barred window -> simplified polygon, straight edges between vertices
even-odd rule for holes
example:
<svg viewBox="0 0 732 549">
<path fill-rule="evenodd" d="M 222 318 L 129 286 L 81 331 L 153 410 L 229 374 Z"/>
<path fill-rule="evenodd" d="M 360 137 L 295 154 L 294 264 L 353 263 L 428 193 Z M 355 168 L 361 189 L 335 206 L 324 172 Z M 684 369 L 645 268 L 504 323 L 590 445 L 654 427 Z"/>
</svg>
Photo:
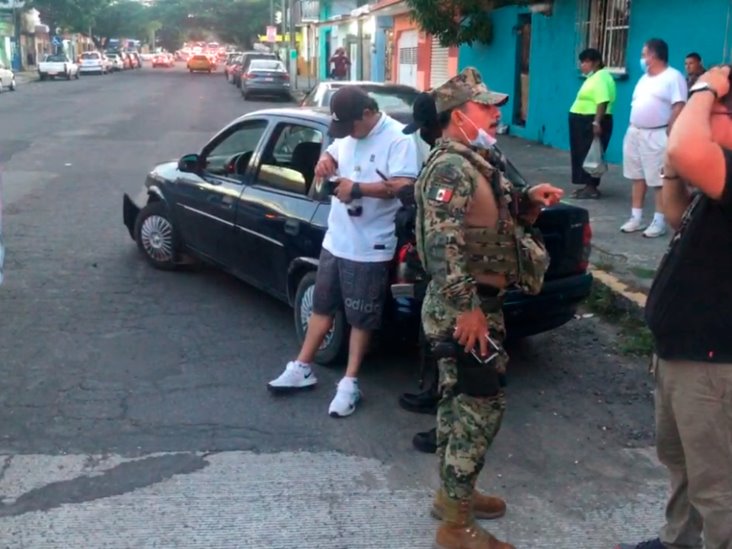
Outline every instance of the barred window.
<svg viewBox="0 0 732 549">
<path fill-rule="evenodd" d="M 608 69 L 615 72 L 626 72 L 627 60 L 627 47 L 631 4 L 631 0 L 578 0 L 577 33 L 577 55 L 586 48 L 594 48 L 600 51 Z"/>
</svg>

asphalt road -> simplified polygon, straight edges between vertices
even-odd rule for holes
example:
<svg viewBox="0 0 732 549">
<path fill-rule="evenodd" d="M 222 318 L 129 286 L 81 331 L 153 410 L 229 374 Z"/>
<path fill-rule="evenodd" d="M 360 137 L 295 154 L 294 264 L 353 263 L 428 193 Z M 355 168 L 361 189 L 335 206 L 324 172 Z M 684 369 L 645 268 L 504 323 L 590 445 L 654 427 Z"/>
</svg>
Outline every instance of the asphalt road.
<svg viewBox="0 0 732 549">
<path fill-rule="evenodd" d="M 136 193 L 153 164 L 196 151 L 221 127 L 239 114 L 273 104 L 245 101 L 221 75 L 191 75 L 181 70 L 144 70 L 101 77 L 85 76 L 79 81 L 33 82 L 0 96 L 0 157 L 4 190 L 5 283 L 0 288 L 0 542 L 3 547 L 66 547 L 429 548 L 435 524 L 426 511 L 437 480 L 434 457 L 411 450 L 412 433 L 432 427 L 433 417 L 407 414 L 395 405 L 400 391 L 415 389 L 416 359 L 412 354 L 376 355 L 366 365 L 361 381 L 365 396 L 363 406 L 350 419 L 334 420 L 326 414 L 340 371 L 320 368 L 318 390 L 287 398 L 273 398 L 264 388 L 297 350 L 290 309 L 216 270 L 172 274 L 155 271 L 144 262 L 122 224 L 122 193 Z M 485 526 L 520 547 L 604 548 L 623 538 L 632 540 L 654 535 L 662 515 L 666 478 L 653 457 L 651 384 L 643 361 L 619 355 L 616 332 L 596 318 L 579 318 L 561 329 L 517 344 L 512 350 L 508 412 L 480 482 L 483 488 L 508 498 L 509 515 Z"/>
</svg>

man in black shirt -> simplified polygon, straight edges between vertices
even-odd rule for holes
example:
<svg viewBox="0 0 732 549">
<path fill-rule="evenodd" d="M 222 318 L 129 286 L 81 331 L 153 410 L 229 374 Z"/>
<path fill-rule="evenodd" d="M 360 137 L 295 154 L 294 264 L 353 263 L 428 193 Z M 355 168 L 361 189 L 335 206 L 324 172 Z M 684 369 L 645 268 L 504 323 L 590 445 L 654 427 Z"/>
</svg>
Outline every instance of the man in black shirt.
<svg viewBox="0 0 732 549">
<path fill-rule="evenodd" d="M 670 471 L 671 493 L 666 509 L 666 523 L 657 539 L 634 545 L 620 544 L 619 549 L 701 548 L 703 532 L 705 549 L 732 549 L 732 330 L 729 322 L 732 317 L 732 99 L 729 67 L 715 67 L 701 76 L 691 90 L 690 100 L 677 119 L 669 137 L 664 177 L 663 196 L 666 217 L 677 230 L 660 265 L 646 304 L 646 320 L 653 334 L 656 350 L 653 366 L 656 383 L 656 424 L 658 457 Z"/>
</svg>

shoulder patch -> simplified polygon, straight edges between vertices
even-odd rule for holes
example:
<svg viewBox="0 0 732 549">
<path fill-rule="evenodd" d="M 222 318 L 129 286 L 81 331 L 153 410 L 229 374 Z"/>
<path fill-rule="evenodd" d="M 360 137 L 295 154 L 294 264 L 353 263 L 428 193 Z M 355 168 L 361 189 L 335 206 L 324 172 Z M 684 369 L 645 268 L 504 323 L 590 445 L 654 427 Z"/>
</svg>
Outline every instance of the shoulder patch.
<svg viewBox="0 0 732 549">
<path fill-rule="evenodd" d="M 452 154 L 445 154 L 433 160 L 434 162 L 426 176 L 426 185 L 425 194 L 428 200 L 443 204 L 449 203 L 455 195 L 461 192 L 461 188 L 467 184 L 470 185 L 470 167 L 462 157 Z"/>
<path fill-rule="evenodd" d="M 428 199 L 434 201 L 442 203 L 449 203 L 452 198 L 453 194 L 453 188 L 447 186 L 435 185 L 429 189 L 428 195 Z"/>
</svg>

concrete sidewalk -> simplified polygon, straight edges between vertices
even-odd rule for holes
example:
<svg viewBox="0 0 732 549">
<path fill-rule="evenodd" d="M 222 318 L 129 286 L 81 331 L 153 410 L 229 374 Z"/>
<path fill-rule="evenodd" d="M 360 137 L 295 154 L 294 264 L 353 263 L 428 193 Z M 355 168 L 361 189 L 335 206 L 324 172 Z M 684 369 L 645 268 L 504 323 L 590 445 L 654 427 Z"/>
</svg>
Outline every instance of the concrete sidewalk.
<svg viewBox="0 0 732 549">
<path fill-rule="evenodd" d="M 27 70 L 21 71 L 14 72 L 15 78 L 18 85 L 23 85 L 28 83 L 39 79 L 38 72 L 35 70 Z"/>
<path fill-rule="evenodd" d="M 630 217 L 630 201 L 631 183 L 623 178 L 621 165 L 611 165 L 608 173 L 604 176 L 600 187 L 602 198 L 595 200 L 578 200 L 570 198 L 570 194 L 577 187 L 571 184 L 571 172 L 569 152 L 556 149 L 513 137 L 499 135 L 499 145 L 530 183 L 549 182 L 566 190 L 564 202 L 586 208 L 589 212 L 593 234 L 592 266 L 601 271 L 598 275 L 602 282 L 614 278 L 630 293 L 647 294 L 656 269 L 666 249 L 672 234 L 654 239 L 643 238 L 642 233 L 624 234 L 618 228 Z M 649 194 L 646 200 L 644 219 L 649 222 L 654 211 L 653 196 Z M 623 136 L 613 136 L 614 140 Z M 606 272 L 611 278 L 604 277 Z"/>
</svg>

